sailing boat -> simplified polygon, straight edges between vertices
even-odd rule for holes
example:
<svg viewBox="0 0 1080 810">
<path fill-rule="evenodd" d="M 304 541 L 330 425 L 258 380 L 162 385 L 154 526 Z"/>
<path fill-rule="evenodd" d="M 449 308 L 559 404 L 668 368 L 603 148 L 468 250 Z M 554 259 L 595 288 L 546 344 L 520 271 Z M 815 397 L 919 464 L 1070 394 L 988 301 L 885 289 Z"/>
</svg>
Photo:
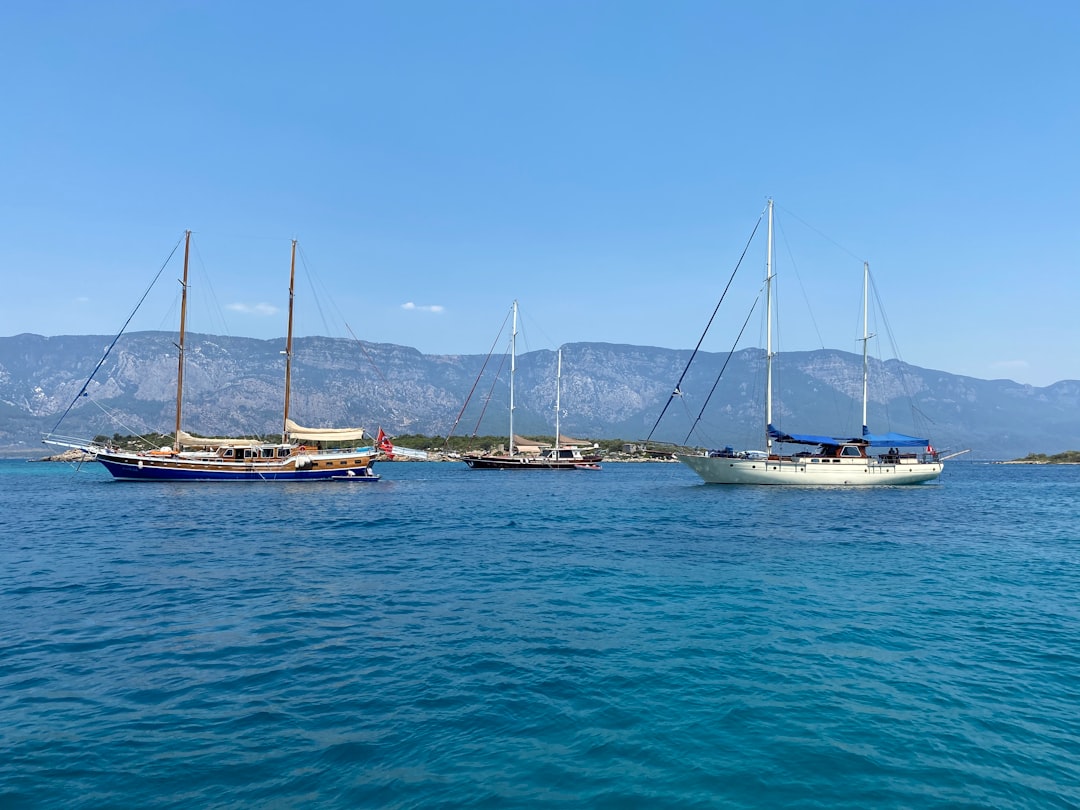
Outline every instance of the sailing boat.
<svg viewBox="0 0 1080 810">
<path fill-rule="evenodd" d="M 582 455 L 578 441 L 565 439 L 560 433 L 562 348 L 557 351 L 555 414 L 556 431 L 554 447 L 541 447 L 528 444 L 514 433 L 513 423 L 514 405 L 514 386 L 516 371 L 516 346 L 518 305 L 516 299 L 512 306 L 511 357 L 509 393 L 510 398 L 509 453 L 479 453 L 462 455 L 462 459 L 471 469 L 570 470 L 584 469 L 599 470 L 600 455 Z"/>
<path fill-rule="evenodd" d="M 174 445 L 143 452 L 123 451 L 104 445 L 47 434 L 44 440 L 47 444 L 81 450 L 100 463 L 118 480 L 193 481 L 259 481 L 336 479 L 354 481 L 376 481 L 380 478 L 371 468 L 380 451 L 370 446 L 328 450 L 325 445 L 360 442 L 365 435 L 363 428 L 319 429 L 301 427 L 289 417 L 293 347 L 293 310 L 296 252 L 296 240 L 292 241 L 289 292 L 288 332 L 285 353 L 284 411 L 281 442 L 271 443 L 258 440 L 194 437 L 182 430 L 183 388 L 189 253 L 191 232 L 185 232 L 185 245 L 179 333 Z M 81 397 L 89 383 L 89 378 L 80 391 Z"/>
<path fill-rule="evenodd" d="M 772 412 L 772 369 L 774 354 L 772 344 L 773 295 L 773 202 L 768 200 L 768 240 L 766 270 L 766 391 L 764 415 L 766 450 L 736 452 L 731 448 L 699 454 L 676 453 L 676 458 L 697 473 L 706 483 L 814 486 L 863 486 L 916 484 L 936 479 L 942 472 L 943 462 L 926 439 L 896 433 L 872 434 L 867 424 L 868 376 L 868 304 L 869 266 L 864 262 L 862 398 L 862 436 L 853 438 L 784 433 L 774 426 Z M 774 449 L 774 443 L 810 446 L 815 450 L 784 454 Z M 889 447 L 888 451 L 875 455 L 870 452 L 872 447 Z"/>
</svg>

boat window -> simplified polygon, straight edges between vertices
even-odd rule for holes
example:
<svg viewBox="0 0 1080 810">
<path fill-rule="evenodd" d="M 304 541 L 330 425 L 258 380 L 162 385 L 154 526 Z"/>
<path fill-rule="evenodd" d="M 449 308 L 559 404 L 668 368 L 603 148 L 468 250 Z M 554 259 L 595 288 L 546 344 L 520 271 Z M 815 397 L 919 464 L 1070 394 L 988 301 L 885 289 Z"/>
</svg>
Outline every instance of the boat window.
<svg viewBox="0 0 1080 810">
<path fill-rule="evenodd" d="M 262 448 L 262 457 L 267 458 L 273 458 L 275 454 L 274 448 Z"/>
<path fill-rule="evenodd" d="M 234 457 L 234 452 L 233 448 L 225 448 L 222 453 L 223 458 L 230 458 Z"/>
<path fill-rule="evenodd" d="M 842 451 L 842 455 L 848 457 L 857 457 L 861 456 L 861 454 L 858 447 L 851 445 L 849 445 L 844 447 Z"/>
</svg>

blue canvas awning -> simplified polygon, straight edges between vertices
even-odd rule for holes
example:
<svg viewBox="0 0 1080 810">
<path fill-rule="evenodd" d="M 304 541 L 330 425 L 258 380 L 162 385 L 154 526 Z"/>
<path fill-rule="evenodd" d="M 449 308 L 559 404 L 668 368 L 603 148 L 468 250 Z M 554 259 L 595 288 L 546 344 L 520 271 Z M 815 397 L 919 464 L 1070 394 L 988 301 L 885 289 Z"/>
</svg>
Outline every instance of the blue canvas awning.
<svg viewBox="0 0 1080 810">
<path fill-rule="evenodd" d="M 780 431 L 770 424 L 768 430 L 769 437 L 779 442 L 812 445 L 839 445 L 847 443 L 863 443 L 874 446 L 905 447 L 929 447 L 929 440 L 892 432 L 880 434 L 872 434 L 864 425 L 862 438 L 850 437 L 840 437 L 811 434 L 791 434 Z"/>
<path fill-rule="evenodd" d="M 924 438 L 919 438 L 891 432 L 882 434 L 871 434 L 865 425 L 863 431 L 863 439 L 867 441 L 870 445 L 879 446 L 904 447 L 929 446 L 929 440 Z"/>
<path fill-rule="evenodd" d="M 854 438 L 843 438 L 810 434 L 791 434 L 778 431 L 774 426 L 768 425 L 768 437 L 780 442 L 813 445 L 837 445 L 852 442 L 861 443 L 865 440 Z"/>
</svg>

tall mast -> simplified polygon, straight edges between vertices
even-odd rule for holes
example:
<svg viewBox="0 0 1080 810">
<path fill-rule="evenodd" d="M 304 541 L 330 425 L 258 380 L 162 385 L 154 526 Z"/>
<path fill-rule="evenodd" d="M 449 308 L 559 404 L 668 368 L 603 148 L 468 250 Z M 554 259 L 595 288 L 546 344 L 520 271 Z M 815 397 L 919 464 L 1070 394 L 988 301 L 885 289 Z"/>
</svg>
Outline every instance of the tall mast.
<svg viewBox="0 0 1080 810">
<path fill-rule="evenodd" d="M 773 262 L 773 201 L 770 197 L 768 201 L 768 226 L 767 249 L 766 284 L 766 403 L 765 407 L 766 435 L 766 445 L 771 455 L 772 443 L 772 437 L 769 431 L 772 426 L 772 365 L 773 361 L 772 340 L 772 328 L 773 306 L 772 302 Z"/>
<path fill-rule="evenodd" d="M 514 384 L 516 368 L 516 346 L 518 303 L 515 298 L 512 308 L 513 315 L 512 322 L 511 347 L 511 359 L 510 382 L 509 394 L 510 398 L 510 420 L 509 455 L 514 456 L 514 441 L 513 416 L 515 407 L 514 398 Z"/>
<path fill-rule="evenodd" d="M 293 350 L 293 315 L 294 295 L 295 261 L 297 240 L 292 240 L 289 288 L 288 321 L 287 335 L 285 375 L 282 442 L 286 443 L 288 436 L 287 424 L 289 419 L 291 376 L 291 362 Z"/>
<path fill-rule="evenodd" d="M 868 406 L 868 343 L 871 336 L 868 330 L 868 299 L 869 267 L 868 262 L 864 262 L 864 293 L 863 297 L 864 311 L 863 360 L 862 399 L 862 426 L 864 437 L 868 432 L 867 410 Z"/>
<path fill-rule="evenodd" d="M 556 428 L 555 435 L 555 457 L 557 461 L 559 457 L 560 413 L 561 375 L 561 365 L 562 351 L 560 346 L 557 355 L 556 395 L 556 401 L 555 406 L 556 414 L 555 424 Z"/>
<path fill-rule="evenodd" d="M 183 376 L 185 360 L 186 310 L 187 302 L 189 255 L 191 230 L 186 230 L 185 235 L 185 245 L 182 283 L 182 295 L 180 311 L 179 339 L 177 344 L 178 352 L 178 365 L 174 444 L 174 450 L 179 453 L 180 447 L 180 434 L 182 419 Z"/>
</svg>

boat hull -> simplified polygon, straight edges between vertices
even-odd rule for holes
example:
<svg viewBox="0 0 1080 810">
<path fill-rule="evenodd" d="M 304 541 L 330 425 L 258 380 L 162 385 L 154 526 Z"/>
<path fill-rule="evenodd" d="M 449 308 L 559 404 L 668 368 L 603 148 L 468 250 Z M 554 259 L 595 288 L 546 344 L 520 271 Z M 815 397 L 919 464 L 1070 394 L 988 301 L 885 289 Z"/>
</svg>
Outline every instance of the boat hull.
<svg viewBox="0 0 1080 810">
<path fill-rule="evenodd" d="M 537 458 L 505 458 L 467 457 L 462 459 L 471 469 L 500 470 L 562 470 L 599 469 L 598 464 L 588 468 L 584 465 L 595 463 L 579 460 L 548 460 Z"/>
<path fill-rule="evenodd" d="M 781 459 L 716 457 L 702 455 L 676 454 L 676 458 L 700 476 L 706 483 L 793 486 L 892 486 L 924 483 L 939 478 L 943 467 L 942 462 L 917 460 L 887 463 L 872 459 L 785 458 Z"/>
<path fill-rule="evenodd" d="M 130 481 L 295 481 L 328 480 L 347 477 L 351 480 L 376 481 L 380 478 L 372 471 L 373 457 L 350 454 L 327 454 L 325 458 L 309 457 L 305 465 L 298 467 L 295 458 L 272 462 L 232 462 L 219 459 L 197 459 L 178 457 L 151 457 L 134 454 L 97 453 L 96 460 L 104 466 L 115 479 Z"/>
</svg>

